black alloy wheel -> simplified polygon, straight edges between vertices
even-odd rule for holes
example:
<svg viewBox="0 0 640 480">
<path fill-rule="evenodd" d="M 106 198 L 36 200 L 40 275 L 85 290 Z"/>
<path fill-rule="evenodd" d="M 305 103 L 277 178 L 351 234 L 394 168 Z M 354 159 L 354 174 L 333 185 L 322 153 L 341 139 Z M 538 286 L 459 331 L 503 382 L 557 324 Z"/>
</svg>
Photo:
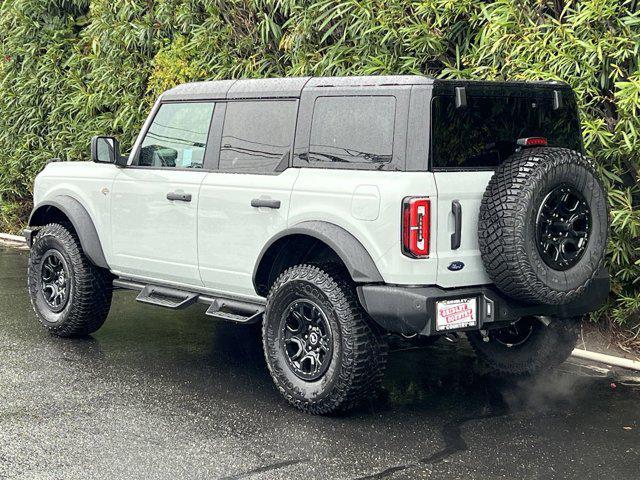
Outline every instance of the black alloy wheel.
<svg viewBox="0 0 640 480">
<path fill-rule="evenodd" d="M 51 311 L 57 313 L 61 312 L 67 304 L 69 298 L 71 285 L 70 279 L 69 268 L 66 261 L 61 253 L 55 249 L 51 249 L 44 254 L 41 265 L 41 282 L 40 284 L 44 300 Z"/>
<path fill-rule="evenodd" d="M 564 271 L 575 265 L 583 255 L 586 250 L 592 221 L 590 208 L 584 196 L 572 186 L 565 184 L 557 187 L 550 191 L 542 201 L 538 211 L 536 223 L 536 244 L 542 260 L 550 267 L 559 271 Z"/>
<path fill-rule="evenodd" d="M 333 337 L 330 325 L 323 311 L 313 302 L 307 299 L 297 299 L 290 304 L 282 314 L 281 323 L 281 334 L 283 338 L 282 346 L 289 365 L 295 375 L 304 380 L 311 381 L 318 379 L 325 373 L 330 363 L 332 352 Z"/>
</svg>

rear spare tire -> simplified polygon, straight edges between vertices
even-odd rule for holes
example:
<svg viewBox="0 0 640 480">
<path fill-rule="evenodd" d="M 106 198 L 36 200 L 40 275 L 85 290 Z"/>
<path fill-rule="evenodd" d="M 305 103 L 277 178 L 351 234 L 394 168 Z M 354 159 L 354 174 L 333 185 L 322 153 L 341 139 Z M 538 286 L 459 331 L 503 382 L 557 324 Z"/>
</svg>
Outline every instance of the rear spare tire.
<svg viewBox="0 0 640 480">
<path fill-rule="evenodd" d="M 486 271 L 499 289 L 513 298 L 527 302 L 559 305 L 573 301 L 583 294 L 602 265 L 608 237 L 608 213 L 606 193 L 593 163 L 580 153 L 569 149 L 545 147 L 524 150 L 517 153 L 497 168 L 485 191 L 480 208 L 478 229 L 480 250 Z"/>
</svg>

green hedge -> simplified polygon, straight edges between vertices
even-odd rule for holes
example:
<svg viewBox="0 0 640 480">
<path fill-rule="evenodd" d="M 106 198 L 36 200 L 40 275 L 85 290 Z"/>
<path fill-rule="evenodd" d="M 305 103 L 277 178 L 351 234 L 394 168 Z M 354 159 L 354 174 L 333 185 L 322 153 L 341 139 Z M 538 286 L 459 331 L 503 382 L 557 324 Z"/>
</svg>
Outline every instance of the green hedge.
<svg viewBox="0 0 640 480">
<path fill-rule="evenodd" d="M 637 1 L 591 0 L 584 1 L 376 0 L 245 0 L 209 1 L 183 0 L 11 0 L 0 5 L 0 211 L 0 230 L 19 231 L 30 209 L 31 180 L 49 158 L 78 159 L 87 158 L 89 137 L 98 133 L 114 133 L 130 146 L 154 98 L 163 90 L 178 83 L 202 79 L 268 76 L 415 73 L 464 78 L 562 80 L 573 85 L 580 101 L 585 143 L 590 154 L 598 160 L 609 186 L 613 227 L 608 257 L 614 280 L 609 315 L 620 323 L 637 321 L 640 304 L 640 212 L 640 189 L 638 184 L 640 121 L 640 15 Z"/>
</svg>

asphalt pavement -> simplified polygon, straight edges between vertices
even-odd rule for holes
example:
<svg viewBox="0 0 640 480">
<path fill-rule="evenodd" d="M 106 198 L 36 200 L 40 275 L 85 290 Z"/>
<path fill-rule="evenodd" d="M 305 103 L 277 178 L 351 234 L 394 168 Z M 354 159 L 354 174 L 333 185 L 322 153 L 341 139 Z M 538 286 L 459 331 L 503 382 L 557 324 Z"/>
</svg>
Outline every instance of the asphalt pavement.
<svg viewBox="0 0 640 480">
<path fill-rule="evenodd" d="M 571 361 L 540 378 L 509 380 L 495 376 L 478 362 L 464 340 L 456 344 L 441 341 L 430 347 L 392 351 L 382 393 L 354 412 L 330 417 L 309 416 L 288 406 L 275 389 L 266 369 L 257 328 L 207 319 L 202 305 L 178 312 L 139 304 L 131 292 L 117 291 L 107 323 L 90 338 L 70 340 L 51 337 L 38 323 L 28 300 L 25 275 L 28 252 L 0 248 L 0 478 L 7 479 L 383 479 L 635 479 L 640 478 L 640 387 L 601 371 Z"/>
</svg>

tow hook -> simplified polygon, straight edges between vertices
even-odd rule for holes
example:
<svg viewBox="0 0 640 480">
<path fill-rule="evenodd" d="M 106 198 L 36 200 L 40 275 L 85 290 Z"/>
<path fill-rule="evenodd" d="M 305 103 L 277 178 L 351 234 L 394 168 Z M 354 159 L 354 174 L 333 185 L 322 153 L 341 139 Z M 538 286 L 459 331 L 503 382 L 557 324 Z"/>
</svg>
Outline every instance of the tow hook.
<svg viewBox="0 0 640 480">
<path fill-rule="evenodd" d="M 456 332 L 449 332 L 444 335 L 444 336 L 446 340 L 452 343 L 457 343 L 460 337 L 458 333 Z"/>
<path fill-rule="evenodd" d="M 538 318 L 542 324 L 546 327 L 547 327 L 550 325 L 551 321 L 551 317 L 547 316 L 539 316 Z"/>
<path fill-rule="evenodd" d="M 488 343 L 490 340 L 490 338 L 488 334 L 488 331 L 484 329 L 481 329 L 480 332 L 483 342 L 484 342 Z"/>
</svg>

